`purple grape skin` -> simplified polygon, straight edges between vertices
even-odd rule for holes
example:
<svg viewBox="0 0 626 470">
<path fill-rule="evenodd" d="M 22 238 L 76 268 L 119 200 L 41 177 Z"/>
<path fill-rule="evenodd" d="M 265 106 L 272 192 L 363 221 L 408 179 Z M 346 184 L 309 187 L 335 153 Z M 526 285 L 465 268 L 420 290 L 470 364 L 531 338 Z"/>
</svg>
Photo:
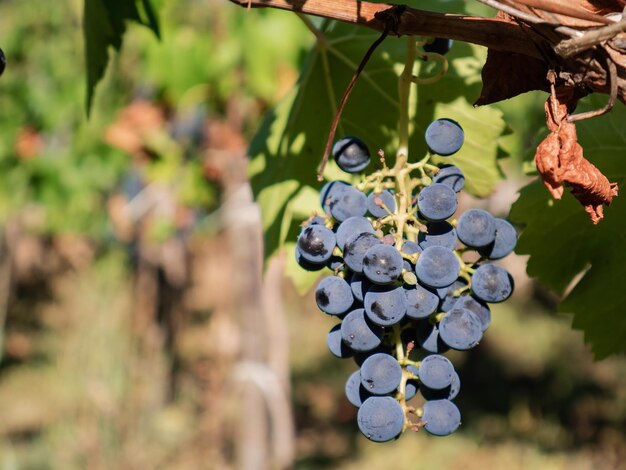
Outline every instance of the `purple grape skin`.
<svg viewBox="0 0 626 470">
<path fill-rule="evenodd" d="M 333 250 L 335 246 L 336 240 L 335 234 L 329 229 L 322 225 L 316 225 L 307 226 L 301 233 L 298 238 L 297 245 L 301 256 L 306 260 L 312 263 L 323 264 L 331 258 Z"/>
<path fill-rule="evenodd" d="M 361 366 L 361 382 L 367 392 L 377 395 L 385 395 L 392 392 L 397 389 L 400 384 L 402 376 L 402 368 L 395 358 L 389 354 L 381 353 L 375 353 L 366 359 Z"/>
<path fill-rule="evenodd" d="M 478 252 L 483 256 L 489 259 L 494 260 L 500 259 L 505 257 L 515 249 L 517 242 L 517 233 L 514 227 L 507 221 L 500 218 L 496 218 L 496 231 L 495 240 L 487 246 L 478 249 Z"/>
<path fill-rule="evenodd" d="M 384 442 L 389 441 L 397 437 L 402 431 L 405 419 L 404 412 L 398 401 L 391 397 L 386 397 L 374 396 L 365 400 L 359 409 L 357 415 L 357 422 L 360 432 L 367 438 L 375 442 Z"/>
<path fill-rule="evenodd" d="M 470 209 L 462 214 L 459 218 L 456 228 L 457 236 L 462 243 L 471 248 L 479 248 L 484 247 L 494 242 L 496 235 L 496 222 L 494 217 L 487 211 L 480 209 Z"/>
<path fill-rule="evenodd" d="M 354 298 L 360 302 L 364 302 L 364 296 L 367 291 L 372 285 L 363 274 L 353 273 L 350 281 L 350 285 Z"/>
<path fill-rule="evenodd" d="M 386 209 L 376 203 L 377 199 L 381 201 L 387 208 L 392 214 L 395 211 L 396 207 L 395 199 L 392 192 L 388 190 L 384 190 L 379 193 L 371 192 L 368 196 L 368 210 L 371 215 L 377 218 L 385 217 L 389 214 Z"/>
<path fill-rule="evenodd" d="M 330 213 L 334 219 L 340 222 L 344 221 L 351 217 L 365 215 L 367 208 L 367 197 L 360 191 L 352 186 L 348 185 L 340 188 L 338 190 L 334 191 L 329 203 Z"/>
<path fill-rule="evenodd" d="M 488 305 L 476 299 L 469 295 L 463 295 L 457 298 L 453 308 L 465 308 L 473 312 L 480 320 L 483 333 L 487 330 L 491 322 L 491 314 Z"/>
<path fill-rule="evenodd" d="M 424 249 L 430 246 L 443 246 L 452 250 L 454 250 L 459 242 L 454 227 L 447 222 L 443 221 L 444 222 L 432 222 L 427 225 L 428 233 L 420 232 L 418 238 L 419 246 Z"/>
<path fill-rule="evenodd" d="M 499 266 L 491 264 L 486 264 L 477 268 L 472 277 L 472 291 L 477 298 L 488 303 L 496 303 L 504 301 L 510 297 L 514 289 L 513 277 L 503 268 Z"/>
<path fill-rule="evenodd" d="M 430 353 L 439 354 L 446 352 L 450 349 L 441 339 L 437 325 L 432 324 L 429 320 L 424 320 L 417 322 L 415 330 L 417 341 L 421 348 Z"/>
<path fill-rule="evenodd" d="M 296 261 L 300 267 L 306 270 L 311 272 L 318 271 L 324 269 L 325 265 L 317 263 L 312 263 L 304 258 L 301 253 L 297 245 L 296 244 L 295 251 L 295 257 Z"/>
<path fill-rule="evenodd" d="M 436 311 L 439 304 L 439 297 L 432 291 L 418 284 L 414 286 L 403 286 L 407 300 L 407 306 L 406 317 L 413 319 L 421 319 L 426 318 Z"/>
<path fill-rule="evenodd" d="M 363 273 L 372 283 L 383 285 L 391 284 L 399 278 L 402 272 L 403 266 L 403 259 L 401 255 L 393 246 L 382 244 L 371 247 L 365 254 L 363 261 Z"/>
<path fill-rule="evenodd" d="M 320 190 L 320 203 L 325 212 L 328 213 L 330 212 L 329 204 L 335 195 L 335 191 L 340 191 L 343 187 L 350 186 L 347 182 L 339 180 L 331 181 L 324 184 Z"/>
<path fill-rule="evenodd" d="M 371 233 L 362 233 L 348 239 L 344 247 L 343 254 L 346 265 L 354 272 L 359 273 L 363 273 L 363 259 L 367 251 L 373 246 L 381 244 L 381 240 Z"/>
<path fill-rule="evenodd" d="M 460 390 L 460 378 L 455 370 L 451 384 L 447 387 L 443 389 L 439 390 L 434 390 L 424 386 L 420 386 L 420 392 L 426 400 L 431 400 L 444 399 L 453 400 L 458 394 Z"/>
<path fill-rule="evenodd" d="M 460 192 L 464 188 L 465 179 L 464 175 L 461 169 L 454 165 L 445 165 L 440 168 L 438 173 L 433 177 L 433 182 L 436 183 L 446 184 L 446 185 L 451 187 L 456 193 Z"/>
<path fill-rule="evenodd" d="M 364 217 L 357 216 L 355 217 L 351 217 L 342 222 L 338 227 L 336 233 L 336 243 L 339 248 L 343 250 L 348 239 L 362 233 L 376 233 L 370 221 Z"/>
<path fill-rule="evenodd" d="M 432 152 L 441 156 L 449 156 L 457 152 L 462 146 L 464 142 L 464 132 L 461 126 L 455 120 L 444 118 L 433 121 L 427 128 L 425 132 L 425 140 L 427 145 Z"/>
<path fill-rule="evenodd" d="M 434 354 L 426 357 L 422 360 L 418 370 L 418 374 L 420 382 L 427 387 L 434 390 L 440 390 L 450 386 L 451 385 L 455 370 L 451 362 L 445 357 L 438 354 Z"/>
<path fill-rule="evenodd" d="M 482 338 L 482 326 L 479 318 L 470 310 L 463 308 L 453 308 L 445 314 L 439 323 L 438 329 L 441 340 L 453 349 L 463 351 L 468 350 L 477 345 Z"/>
<path fill-rule="evenodd" d="M 345 393 L 347 398 L 350 403 L 357 407 L 357 408 L 361 406 L 364 401 L 372 395 L 367 392 L 361 383 L 360 374 L 360 369 L 351 374 L 346 382 L 345 389 Z"/>
<path fill-rule="evenodd" d="M 343 320 L 341 324 L 341 333 L 343 341 L 347 345 L 353 350 L 359 352 L 365 352 L 374 350 L 381 344 L 384 331 L 382 327 L 372 324 L 365 315 L 364 310 L 361 308 L 349 312 Z"/>
<path fill-rule="evenodd" d="M 364 170 L 369 164 L 371 159 L 369 150 L 367 146 L 362 140 L 357 137 L 351 136 L 346 136 L 335 143 L 332 149 L 332 154 L 338 166 L 344 171 L 348 173 L 358 173 Z"/>
<path fill-rule="evenodd" d="M 461 423 L 461 416 L 459 411 L 455 404 L 449 400 L 442 399 L 438 400 L 427 401 L 423 407 L 423 412 L 422 421 L 426 423 L 424 427 L 428 433 L 438 436 L 446 436 L 451 434 L 456 431 Z"/>
<path fill-rule="evenodd" d="M 342 278 L 335 276 L 328 276 L 321 280 L 317 287 L 315 296 L 318 307 L 324 312 L 331 315 L 339 315 L 348 311 L 354 302 L 354 299 L 350 285 Z"/>
<path fill-rule="evenodd" d="M 342 341 L 340 327 L 342 326 L 339 324 L 332 327 L 327 336 L 327 345 L 331 353 L 335 356 L 339 358 L 348 358 L 353 356 L 354 352 Z"/>
<path fill-rule="evenodd" d="M 402 286 L 378 286 L 376 285 L 367 291 L 364 298 L 364 308 L 369 319 L 374 323 L 381 326 L 391 326 L 400 322 L 405 315 L 407 306 L 406 296 Z"/>
<path fill-rule="evenodd" d="M 441 183 L 433 183 L 420 191 L 417 203 L 420 213 L 425 219 L 431 222 L 443 221 L 451 217 L 456 211 L 458 207 L 458 203 L 457 196 L 453 189 L 446 185 Z"/>
<path fill-rule="evenodd" d="M 416 264 L 415 273 L 419 280 L 425 285 L 435 288 L 442 288 L 451 285 L 458 278 L 460 271 L 460 264 L 456 256 L 453 251 L 447 248 L 439 246 L 429 246 L 420 254 Z"/>
</svg>

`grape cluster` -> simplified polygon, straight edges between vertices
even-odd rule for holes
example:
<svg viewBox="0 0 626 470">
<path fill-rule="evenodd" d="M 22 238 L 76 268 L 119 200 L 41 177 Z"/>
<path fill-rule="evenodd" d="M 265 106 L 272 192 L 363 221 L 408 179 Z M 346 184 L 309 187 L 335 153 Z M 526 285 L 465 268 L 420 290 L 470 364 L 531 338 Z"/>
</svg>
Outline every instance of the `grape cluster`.
<svg viewBox="0 0 626 470">
<path fill-rule="evenodd" d="M 306 270 L 332 269 L 333 274 L 322 279 L 316 289 L 315 298 L 320 310 L 341 320 L 328 334 L 327 343 L 332 354 L 340 358 L 352 357 L 361 368 L 348 378 L 345 389 L 348 400 L 358 408 L 357 421 L 360 431 L 372 441 L 381 442 L 393 439 L 406 430 L 423 428 L 433 435 L 444 436 L 453 433 L 461 424 L 461 415 L 453 400 L 460 391 L 460 380 L 451 362 L 443 354 L 450 349 L 464 351 L 477 345 L 492 320 L 488 304 L 505 301 L 513 293 L 513 279 L 505 269 L 487 261 L 501 259 L 513 251 L 517 240 L 516 231 L 510 223 L 480 209 L 469 210 L 453 219 L 458 207 L 457 193 L 464 187 L 464 173 L 454 165 L 434 166 L 426 159 L 389 168 L 382 157 L 383 169 L 374 172 L 357 185 L 337 180 L 326 183 L 319 193 L 324 214 L 311 216 L 304 224 L 296 245 L 296 261 Z M 463 146 L 464 134 L 460 125 L 449 119 L 441 119 L 430 124 L 425 133 L 426 142 L 432 154 L 453 155 Z M 360 139 L 350 137 L 340 140 L 334 147 L 333 155 L 342 168 L 350 172 L 362 171 L 370 161 L 370 152 Z M 426 401 L 420 410 L 406 403 L 419 392 Z"/>
</svg>

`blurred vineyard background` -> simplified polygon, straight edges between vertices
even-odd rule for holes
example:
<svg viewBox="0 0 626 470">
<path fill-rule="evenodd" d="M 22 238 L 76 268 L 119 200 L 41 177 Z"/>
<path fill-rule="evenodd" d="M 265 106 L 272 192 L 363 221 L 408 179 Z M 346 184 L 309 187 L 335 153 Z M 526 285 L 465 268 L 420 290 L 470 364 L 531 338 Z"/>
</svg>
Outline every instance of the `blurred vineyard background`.
<svg viewBox="0 0 626 470">
<path fill-rule="evenodd" d="M 283 275 L 283 259 L 272 260 L 261 280 L 260 224 L 246 178 L 246 148 L 262 117 L 294 84 L 312 35 L 294 14 L 258 10 L 248 14 L 223 0 L 161 0 L 153 2 L 160 13 L 162 41 L 143 28 L 131 27 L 121 55 L 114 58 L 98 90 L 90 119 L 85 118 L 84 58 L 81 26 L 82 0 L 0 2 L 0 43 L 9 61 L 0 89 L 0 469 L 191 469 L 272 468 L 293 458 L 295 469 L 626 469 L 626 359 L 622 356 L 594 363 L 579 334 L 569 329 L 570 318 L 553 314 L 556 298 L 524 277 L 524 258 L 507 261 L 519 284 L 514 301 L 494 308 L 494 322 L 480 348 L 454 358 L 463 384 L 458 403 L 464 418 L 460 432 L 443 440 L 419 433 L 382 446 L 367 442 L 356 430 L 354 409 L 343 396 L 343 383 L 356 365 L 331 357 L 324 342 L 333 321 L 318 312 L 311 292 L 302 297 Z M 516 157 L 503 162 L 509 179 L 489 201 L 464 200 L 466 204 L 487 206 L 498 215 L 506 215 L 520 183 L 520 159 L 532 145 L 541 119 L 542 96 L 533 95 L 500 106 L 514 132 L 506 138 L 508 149 Z M 244 443 L 274 442 L 263 448 L 242 448 Z"/>
</svg>

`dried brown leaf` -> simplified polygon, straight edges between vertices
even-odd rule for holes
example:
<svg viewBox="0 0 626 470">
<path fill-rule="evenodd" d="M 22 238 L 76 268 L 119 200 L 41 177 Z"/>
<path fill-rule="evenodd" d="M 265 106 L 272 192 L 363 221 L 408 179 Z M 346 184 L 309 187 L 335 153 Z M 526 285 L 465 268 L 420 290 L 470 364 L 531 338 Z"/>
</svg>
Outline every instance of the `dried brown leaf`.
<svg viewBox="0 0 626 470">
<path fill-rule="evenodd" d="M 584 157 L 582 147 L 578 144 L 575 124 L 567 121 L 568 112 L 572 102 L 573 90 L 569 89 L 560 89 L 549 97 L 545 104 L 546 120 L 550 133 L 541 143 L 538 147 L 535 156 L 535 161 L 537 168 L 541 175 L 545 185 L 555 199 L 559 199 L 563 196 L 564 186 L 572 187 L 572 193 L 584 207 L 595 225 L 603 218 L 603 205 L 609 205 L 613 197 L 618 194 L 618 183 L 612 183 L 592 164 Z"/>
</svg>

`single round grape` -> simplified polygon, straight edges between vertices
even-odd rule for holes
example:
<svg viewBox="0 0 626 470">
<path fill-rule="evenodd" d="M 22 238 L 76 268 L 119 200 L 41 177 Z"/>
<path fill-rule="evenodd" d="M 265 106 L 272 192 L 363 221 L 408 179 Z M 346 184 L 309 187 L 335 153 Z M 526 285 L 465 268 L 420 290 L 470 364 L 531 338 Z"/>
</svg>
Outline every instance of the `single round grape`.
<svg viewBox="0 0 626 470">
<path fill-rule="evenodd" d="M 440 338 L 452 349 L 464 351 L 470 349 L 478 344 L 482 337 L 482 326 L 478 317 L 471 311 L 467 309 L 455 307 L 447 312 L 440 321 L 438 326 Z"/>
<path fill-rule="evenodd" d="M 393 246 L 381 244 L 372 247 L 366 252 L 363 261 L 363 273 L 371 282 L 382 285 L 391 284 L 399 278 L 402 272 L 403 266 L 403 259 L 401 255 Z"/>
<path fill-rule="evenodd" d="M 382 327 L 374 324 L 365 317 L 364 309 L 356 309 L 347 314 L 341 324 L 341 333 L 343 341 L 354 351 L 363 352 L 372 351 L 381 344 L 384 331 Z"/>
<path fill-rule="evenodd" d="M 366 217 L 351 217 L 342 222 L 338 227 L 336 234 L 336 243 L 339 248 L 343 250 L 348 239 L 362 233 L 376 233 L 370 221 Z"/>
<path fill-rule="evenodd" d="M 338 166 L 344 171 L 348 173 L 358 173 L 364 170 L 370 162 L 370 152 L 367 146 L 361 139 L 352 136 L 348 136 L 337 141 L 334 145 L 332 150 L 332 154 Z"/>
<path fill-rule="evenodd" d="M 472 291 L 477 298 L 485 302 L 492 303 L 502 302 L 510 297 L 514 289 L 513 277 L 503 268 L 499 266 L 491 264 L 485 264 L 476 269 L 472 276 Z"/>
<path fill-rule="evenodd" d="M 507 221 L 500 218 L 495 218 L 496 228 L 495 240 L 487 246 L 478 249 L 478 251 L 481 255 L 493 260 L 502 259 L 513 251 L 517 243 L 517 233 L 514 227 Z"/>
<path fill-rule="evenodd" d="M 329 181 L 323 185 L 320 191 L 320 203 L 325 212 L 328 213 L 330 212 L 330 203 L 336 195 L 336 192 L 340 192 L 344 187 L 349 186 L 349 183 L 339 180 L 334 181 Z"/>
<path fill-rule="evenodd" d="M 436 311 L 439 304 L 439 297 L 432 291 L 418 284 L 414 286 L 410 286 L 404 285 L 404 289 L 407 301 L 406 316 L 412 319 L 419 319 L 426 318 Z"/>
<path fill-rule="evenodd" d="M 331 353 L 335 356 L 339 358 L 348 358 L 353 356 L 354 352 L 342 341 L 341 332 L 341 323 L 333 327 L 329 332 L 327 336 L 327 345 Z"/>
<path fill-rule="evenodd" d="M 357 422 L 359 429 L 364 436 L 375 442 L 384 442 L 389 441 L 397 437 L 402 431 L 404 424 L 404 413 L 398 401 L 391 397 L 378 397 L 374 396 L 365 400 L 359 409 L 357 416 Z"/>
<path fill-rule="evenodd" d="M 402 376 L 402 368 L 398 362 L 393 356 L 383 353 L 376 353 L 367 358 L 363 363 L 361 367 L 361 382 L 364 387 L 369 393 L 377 395 L 385 395 L 397 389 L 400 384 Z"/>
<path fill-rule="evenodd" d="M 366 252 L 373 246 L 382 244 L 381 240 L 373 234 L 365 232 L 352 237 L 347 240 L 344 246 L 343 254 L 346 265 L 354 272 L 359 273 L 363 273 L 363 260 Z"/>
<path fill-rule="evenodd" d="M 449 51 L 453 44 L 453 40 L 445 38 L 441 38 L 437 37 L 431 42 L 423 45 L 424 52 L 432 52 L 444 55 Z"/>
<path fill-rule="evenodd" d="M 331 258 L 336 242 L 335 234 L 329 229 L 322 225 L 310 225 L 304 229 L 298 237 L 297 244 L 300 255 L 306 260 L 312 263 L 323 264 Z"/>
<path fill-rule="evenodd" d="M 458 278 L 460 271 L 460 263 L 453 251 L 447 248 L 440 246 L 429 246 L 420 254 L 416 264 L 415 272 L 419 280 L 424 284 L 430 287 L 441 288 L 449 286 Z"/>
<path fill-rule="evenodd" d="M 435 400 L 428 401 L 424 404 L 423 409 L 422 421 L 426 423 L 424 427 L 428 433 L 438 436 L 446 436 L 451 434 L 458 429 L 461 423 L 461 416 L 459 411 L 455 404 L 448 399 Z"/>
<path fill-rule="evenodd" d="M 400 322 L 405 315 L 407 308 L 407 301 L 403 286 L 379 286 L 375 285 L 366 292 L 364 299 L 364 309 L 369 319 L 374 323 L 381 326 L 391 326 Z"/>
<path fill-rule="evenodd" d="M 337 221 L 342 222 L 351 217 L 365 215 L 367 208 L 367 197 L 360 191 L 352 186 L 349 185 L 341 187 L 334 191 L 329 203 L 330 213 Z"/>
<path fill-rule="evenodd" d="M 477 248 L 486 246 L 495 241 L 496 233 L 496 222 L 494 217 L 486 211 L 481 209 L 470 209 L 462 214 L 459 219 L 456 229 L 459 240 L 469 247 Z"/>
<path fill-rule="evenodd" d="M 331 315 L 339 315 L 348 311 L 354 302 L 354 299 L 350 285 L 342 278 L 335 276 L 328 276 L 321 280 L 317 287 L 315 295 L 318 307 L 324 312 Z"/>
<path fill-rule="evenodd" d="M 487 330 L 491 322 L 491 315 L 489 307 L 484 303 L 476 299 L 469 295 L 461 295 L 456 301 L 453 308 L 465 308 L 473 312 L 479 319 L 481 323 L 481 328 L 483 332 Z"/>
<path fill-rule="evenodd" d="M 427 145 L 432 152 L 441 156 L 449 156 L 457 152 L 462 146 L 464 142 L 464 132 L 461 126 L 454 120 L 444 118 L 433 121 L 427 128 L 425 134 L 425 140 Z"/>
<path fill-rule="evenodd" d="M 295 251 L 295 255 L 296 261 L 300 267 L 308 271 L 318 271 L 325 268 L 325 264 L 312 263 L 305 259 L 302 255 L 297 245 L 296 244 Z"/>
<path fill-rule="evenodd" d="M 456 248 L 458 240 L 454 227 L 446 221 L 441 222 L 431 222 L 427 224 L 428 233 L 420 232 L 418 235 L 419 246 L 424 249 L 430 246 L 443 246 L 452 250 Z"/>
<path fill-rule="evenodd" d="M 395 199 L 391 191 L 387 190 L 384 190 L 379 193 L 371 192 L 368 196 L 368 210 L 371 215 L 377 218 L 384 217 L 395 211 L 396 208 Z M 389 212 L 383 207 L 379 204 L 381 203 L 385 205 Z"/>
<path fill-rule="evenodd" d="M 420 213 L 426 220 L 435 222 L 447 219 L 455 213 L 458 207 L 457 196 L 453 189 L 446 185 L 441 183 L 433 183 L 420 191 L 417 203 Z"/>
<path fill-rule="evenodd" d="M 450 187 L 457 193 L 461 191 L 464 187 L 465 179 L 464 175 L 461 169 L 454 165 L 445 165 L 440 168 L 438 173 L 433 177 L 433 183 L 439 183 L 444 184 Z"/>
<path fill-rule="evenodd" d="M 418 374 L 420 382 L 427 387 L 434 390 L 441 390 L 451 385 L 455 370 L 451 362 L 445 357 L 441 355 L 435 354 L 426 357 L 422 360 L 418 370 Z"/>
<path fill-rule="evenodd" d="M 360 369 L 351 374 L 346 382 L 345 389 L 345 393 L 347 398 L 350 403 L 357 407 L 360 407 L 364 401 L 372 395 L 367 392 L 364 388 L 361 383 L 360 374 Z"/>
</svg>

